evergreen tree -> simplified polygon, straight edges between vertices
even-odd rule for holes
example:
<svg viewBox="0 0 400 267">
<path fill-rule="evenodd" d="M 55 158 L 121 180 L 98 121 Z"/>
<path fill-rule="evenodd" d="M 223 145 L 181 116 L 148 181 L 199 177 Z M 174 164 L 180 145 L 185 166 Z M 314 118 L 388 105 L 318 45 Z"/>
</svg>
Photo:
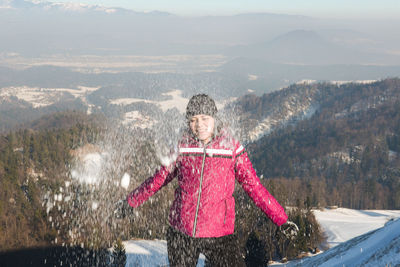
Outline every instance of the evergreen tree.
<svg viewBox="0 0 400 267">
<path fill-rule="evenodd" d="M 119 238 L 114 245 L 113 247 L 112 256 L 112 266 L 115 267 L 124 267 L 126 264 L 126 253 L 125 248 L 121 240 Z"/>
</svg>

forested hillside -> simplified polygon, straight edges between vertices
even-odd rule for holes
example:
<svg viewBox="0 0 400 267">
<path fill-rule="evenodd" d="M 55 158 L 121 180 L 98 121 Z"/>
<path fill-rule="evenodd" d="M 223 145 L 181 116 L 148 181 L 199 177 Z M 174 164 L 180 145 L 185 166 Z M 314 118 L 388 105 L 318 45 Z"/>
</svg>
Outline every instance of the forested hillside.
<svg viewBox="0 0 400 267">
<path fill-rule="evenodd" d="M 329 84 L 321 84 L 311 85 L 318 93 L 318 109 L 312 117 L 273 132 L 249 146 L 251 157 L 259 174 L 269 178 L 277 178 L 274 182 L 286 185 L 287 202 L 292 203 L 297 199 L 301 199 L 314 206 L 337 205 L 350 208 L 361 209 L 400 209 L 400 79 L 389 79 L 367 85 L 348 84 L 340 86 Z M 304 90 L 305 85 L 292 86 L 292 90 Z"/>
<path fill-rule="evenodd" d="M 0 199 L 0 250 L 12 248 L 30 247 L 49 244 L 58 236 L 57 229 L 49 220 L 43 203 L 45 192 L 58 192 L 61 186 L 67 178 L 69 165 L 71 158 L 70 150 L 88 142 L 93 142 L 98 136 L 98 128 L 82 114 L 74 112 L 75 113 L 60 113 L 49 116 L 35 122 L 32 128 L 9 133 L 0 136 L 0 186 L 1 190 Z"/>
</svg>

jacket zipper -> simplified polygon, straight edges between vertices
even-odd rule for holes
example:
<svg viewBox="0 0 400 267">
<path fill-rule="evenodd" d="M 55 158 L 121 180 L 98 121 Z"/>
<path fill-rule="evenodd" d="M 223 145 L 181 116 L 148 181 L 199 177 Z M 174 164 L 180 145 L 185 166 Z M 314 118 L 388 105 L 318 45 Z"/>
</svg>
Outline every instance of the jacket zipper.
<svg viewBox="0 0 400 267">
<path fill-rule="evenodd" d="M 224 226 L 226 224 L 227 210 L 227 205 L 226 198 L 224 202 L 225 204 L 225 211 L 224 222 Z"/>
<path fill-rule="evenodd" d="M 207 145 L 204 146 L 203 158 L 201 170 L 201 174 L 200 181 L 198 197 L 196 209 L 194 224 L 192 236 L 195 237 L 196 231 L 197 222 L 198 214 L 200 203 L 201 196 L 202 190 L 202 185 L 204 172 L 204 168 L 206 155 L 206 149 Z"/>
</svg>

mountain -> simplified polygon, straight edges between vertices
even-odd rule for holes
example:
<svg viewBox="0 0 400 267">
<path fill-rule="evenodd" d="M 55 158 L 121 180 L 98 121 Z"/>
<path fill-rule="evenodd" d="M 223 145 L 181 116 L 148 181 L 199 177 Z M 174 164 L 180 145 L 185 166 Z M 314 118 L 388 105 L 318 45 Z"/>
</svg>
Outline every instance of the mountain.
<svg viewBox="0 0 400 267">
<path fill-rule="evenodd" d="M 0 10 L 0 24 L 9 26 L 0 28 L 0 33 L 3 37 L 0 46 L 0 52 L 14 52 L 27 56 L 42 56 L 46 54 L 114 54 L 155 55 L 198 54 L 220 54 L 220 47 L 243 41 L 250 37 L 247 29 L 248 25 L 256 31 L 270 21 L 270 16 L 264 16 L 252 22 L 252 16 L 238 17 L 227 16 L 191 18 L 180 17 L 160 11 L 142 12 L 118 8 L 110 8 L 101 6 L 67 3 L 58 3 L 14 0 L 12 1 L 4 1 Z M 293 24 L 291 16 L 285 16 L 287 23 Z M 297 21 L 304 18 L 292 17 Z"/>
<path fill-rule="evenodd" d="M 400 207 L 399 191 L 400 163 L 400 123 L 400 79 L 387 79 L 378 82 L 363 84 L 334 84 L 330 83 L 294 85 L 286 89 L 259 97 L 244 97 L 238 100 L 242 110 L 249 110 L 243 117 L 243 123 L 253 122 L 250 134 L 261 128 L 270 132 L 247 146 L 252 162 L 260 176 L 274 178 L 287 186 L 290 192 L 297 192 L 286 196 L 290 201 L 302 200 L 312 206 L 336 205 L 356 209 L 378 209 L 383 208 L 396 209 Z M 314 113 L 304 113 L 311 108 Z"/>
<path fill-rule="evenodd" d="M 295 30 L 282 35 L 274 39 L 265 46 L 260 47 L 266 52 L 261 51 L 254 53 L 263 56 L 271 61 L 276 62 L 299 64 L 327 65 L 328 64 L 353 63 L 349 56 L 354 56 L 356 51 L 348 51 L 341 47 L 330 42 L 314 31 L 304 30 Z"/>
<path fill-rule="evenodd" d="M 316 63 L 331 64 L 335 63 L 360 64 L 394 64 L 399 61 L 396 52 L 398 40 L 392 37 L 397 33 L 396 22 L 374 21 L 374 27 L 366 27 L 364 21 L 340 21 L 293 15 L 260 13 L 224 16 L 183 17 L 161 11 L 141 12 L 127 9 L 75 3 L 56 3 L 44 1 L 12 0 L 0 2 L 0 27 L 0 34 L 3 38 L 0 44 L 0 56 L 11 54 L 29 58 L 50 55 L 145 55 L 149 56 L 184 55 L 223 55 L 229 58 L 241 56 L 256 56 L 282 63 L 294 63 L 307 64 Z M 364 34 L 362 38 L 355 38 L 351 35 L 328 30 L 342 28 L 341 32 L 353 32 Z M 7 60 L 10 65 L 17 62 Z M 356 41 L 356 45 L 348 46 Z"/>
<path fill-rule="evenodd" d="M 344 64 L 381 64 L 384 62 L 393 64 L 397 64 L 399 60 L 398 56 L 389 55 L 375 51 L 363 51 L 364 44 L 359 41 L 357 46 L 348 45 L 355 39 L 350 35 L 341 35 L 341 39 L 335 38 L 337 32 L 331 32 L 332 36 L 328 35 L 328 31 L 324 32 L 326 37 L 324 37 L 316 31 L 308 30 L 298 29 L 282 34 L 267 42 L 232 47 L 227 50 L 227 54 L 233 56 L 238 56 L 248 58 L 262 59 L 270 62 L 300 65 L 321 65 Z"/>
</svg>

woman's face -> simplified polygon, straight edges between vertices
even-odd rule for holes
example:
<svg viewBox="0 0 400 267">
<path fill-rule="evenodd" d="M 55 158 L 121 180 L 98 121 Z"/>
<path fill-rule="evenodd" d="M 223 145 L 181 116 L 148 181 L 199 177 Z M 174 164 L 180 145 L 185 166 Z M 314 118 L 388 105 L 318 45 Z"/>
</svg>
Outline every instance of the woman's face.
<svg viewBox="0 0 400 267">
<path fill-rule="evenodd" d="M 206 144 L 207 143 L 211 140 L 214 132 L 214 128 L 215 122 L 214 118 L 210 116 L 202 114 L 192 116 L 189 121 L 190 128 L 196 137 L 201 141 Z"/>
</svg>

